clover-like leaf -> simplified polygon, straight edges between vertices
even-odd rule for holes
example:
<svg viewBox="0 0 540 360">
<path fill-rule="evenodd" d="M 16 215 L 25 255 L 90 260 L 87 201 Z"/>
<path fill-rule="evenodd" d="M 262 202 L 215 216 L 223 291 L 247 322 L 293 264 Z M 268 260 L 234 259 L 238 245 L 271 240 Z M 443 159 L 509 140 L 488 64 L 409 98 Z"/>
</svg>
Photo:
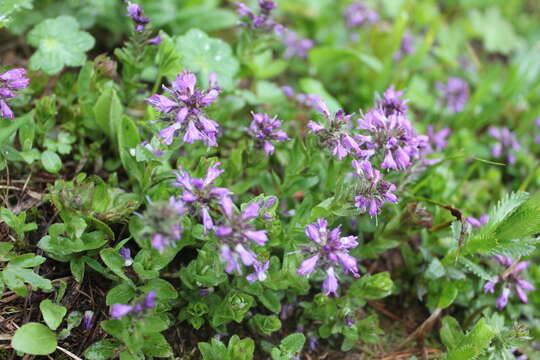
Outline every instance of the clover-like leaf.
<svg viewBox="0 0 540 360">
<path fill-rule="evenodd" d="M 209 75 L 213 72 L 218 75 L 218 84 L 227 91 L 233 87 L 233 79 L 239 68 L 239 63 L 232 53 L 231 47 L 226 43 L 219 39 L 211 38 L 201 30 L 195 29 L 191 29 L 190 31 L 176 39 L 176 49 L 182 56 L 181 61 L 184 67 L 192 71 L 197 72 L 200 77 L 201 85 L 206 85 Z"/>
<path fill-rule="evenodd" d="M 29 44 L 37 48 L 37 50 L 30 59 L 30 69 L 35 70 L 43 70 L 47 75 L 54 75 L 61 71 L 64 66 L 82 66 L 86 60 L 85 52 L 89 50 L 94 46 L 95 40 L 91 35 L 79 29 L 79 24 L 76 19 L 70 16 L 60 16 L 54 19 L 46 19 L 31 30 L 27 39 Z"/>
</svg>

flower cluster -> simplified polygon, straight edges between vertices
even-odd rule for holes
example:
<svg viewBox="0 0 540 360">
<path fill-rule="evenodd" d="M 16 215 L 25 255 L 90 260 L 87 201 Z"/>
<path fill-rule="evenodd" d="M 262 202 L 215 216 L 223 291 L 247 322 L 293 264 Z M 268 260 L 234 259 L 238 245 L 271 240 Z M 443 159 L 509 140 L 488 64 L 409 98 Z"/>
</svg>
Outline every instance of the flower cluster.
<svg viewBox="0 0 540 360">
<path fill-rule="evenodd" d="M 396 186 L 393 184 L 383 180 L 382 179 L 380 171 L 374 169 L 369 161 L 365 160 L 363 161 L 353 160 L 352 165 L 355 170 L 355 175 L 359 178 L 355 200 L 355 205 L 361 212 L 365 212 L 367 209 L 370 216 L 376 216 L 380 211 L 382 206 L 388 202 L 393 203 L 397 203 L 397 196 L 392 192 L 396 191 Z"/>
<path fill-rule="evenodd" d="M 207 175 L 203 178 L 199 178 L 191 177 L 182 167 L 175 172 L 176 182 L 172 182 L 172 186 L 181 188 L 183 192 L 180 198 L 190 214 L 201 217 L 205 232 L 214 228 L 214 223 L 209 210 L 221 202 L 223 198 L 228 198 L 231 193 L 229 189 L 222 187 L 214 187 L 215 180 L 222 174 L 224 170 L 219 169 L 220 162 L 218 162 L 208 168 Z"/>
<path fill-rule="evenodd" d="M 287 47 L 283 56 L 287 59 L 297 56 L 303 59 L 307 57 L 308 52 L 314 45 L 313 40 L 306 38 L 301 38 L 294 32 L 290 30 L 286 31 L 283 40 L 283 44 Z"/>
<path fill-rule="evenodd" d="M 253 113 L 252 116 L 253 119 L 248 130 L 249 135 L 255 138 L 256 146 L 264 150 L 265 154 L 270 155 L 274 153 L 275 149 L 271 141 L 271 140 L 280 141 L 284 141 L 289 139 L 286 133 L 282 130 L 278 130 L 281 125 L 281 121 L 276 118 L 278 117 L 270 118 L 267 114 L 261 113 Z"/>
<path fill-rule="evenodd" d="M 303 261 L 297 271 L 297 273 L 303 276 L 310 274 L 319 266 L 326 274 L 326 278 L 321 286 L 325 297 L 332 293 L 337 296 L 338 280 L 335 267 L 339 265 L 346 271 L 350 272 L 355 277 L 360 277 L 357 265 L 357 259 L 348 253 L 349 249 L 354 248 L 358 245 L 356 240 L 356 236 L 341 237 L 341 231 L 340 226 L 329 231 L 327 221 L 321 217 L 317 221 L 306 226 L 305 232 L 310 241 L 316 245 L 305 249 L 306 253 L 310 254 L 310 257 Z"/>
<path fill-rule="evenodd" d="M 449 77 L 446 84 L 438 82 L 436 86 L 440 93 L 441 93 L 442 97 L 439 101 L 444 107 L 445 105 L 449 113 L 458 113 L 463 111 L 468 101 L 470 95 L 470 91 L 469 86 L 465 81 L 459 78 L 455 77 Z"/>
<path fill-rule="evenodd" d="M 377 108 L 371 109 L 358 120 L 358 127 L 363 133 L 357 137 L 368 158 L 376 154 L 381 154 L 383 159 L 380 165 L 382 169 L 391 170 L 404 170 L 412 164 L 412 159 L 419 158 L 423 149 L 427 147 L 428 140 L 425 135 L 418 135 L 414 130 L 410 121 L 406 115 L 406 104 L 399 100 L 400 92 L 395 92 L 390 88 L 385 94 L 390 94 L 383 99 Z"/>
<path fill-rule="evenodd" d="M 362 1 L 358 1 L 353 3 L 346 8 L 343 15 L 345 19 L 347 26 L 351 28 L 358 27 L 375 23 L 379 20 L 379 16 L 376 12 L 372 10 Z"/>
<path fill-rule="evenodd" d="M 497 141 L 491 148 L 491 153 L 493 157 L 498 158 L 506 158 L 509 164 L 514 164 L 516 161 L 516 156 L 515 154 L 521 147 L 514 133 L 505 127 L 498 128 L 493 126 L 488 129 L 488 133 L 491 137 Z"/>
<path fill-rule="evenodd" d="M 502 288 L 500 294 L 496 302 L 497 308 L 501 311 L 508 303 L 511 290 L 513 287 L 522 303 L 528 303 L 528 298 L 526 292 L 529 291 L 535 290 L 534 286 L 521 278 L 520 273 L 524 271 L 529 266 L 530 262 L 528 261 L 523 261 L 515 263 L 507 256 L 496 255 L 494 258 L 502 265 L 506 267 L 506 270 L 498 277 L 494 280 L 487 282 L 484 287 L 484 293 L 494 293 L 496 285 L 500 282 Z"/>
<path fill-rule="evenodd" d="M 110 314 L 111 318 L 115 319 L 119 319 L 129 314 L 139 314 L 146 310 L 153 309 L 156 305 L 156 301 L 157 295 L 155 291 L 150 291 L 142 300 L 134 305 L 126 304 L 113 304 L 110 309 Z"/>
<path fill-rule="evenodd" d="M 251 242 L 263 247 L 268 240 L 266 230 L 255 230 L 251 222 L 260 215 L 260 206 L 256 203 L 251 203 L 239 214 L 235 214 L 233 203 L 230 197 L 223 197 L 221 201 L 221 207 L 224 216 L 223 223 L 215 229 L 215 234 L 221 242 L 221 246 L 220 250 L 222 261 L 226 264 L 225 271 L 230 274 L 235 273 L 242 274 L 241 263 L 249 267 L 253 267 L 255 272 L 247 276 L 247 280 L 251 282 L 266 280 L 266 272 L 269 266 L 269 261 L 263 263 L 258 260 L 256 255 L 251 249 Z"/>
<path fill-rule="evenodd" d="M 181 215 L 185 213 L 186 209 L 183 201 L 179 200 L 172 196 L 168 201 L 151 202 L 147 210 L 141 217 L 144 224 L 152 231 L 150 235 L 152 247 L 161 252 L 163 252 L 167 247 L 171 247 L 175 245 L 177 241 L 181 239 L 182 228 L 181 227 Z M 130 262 L 131 254 L 126 250 L 121 250 L 120 255 L 125 259 L 125 267 Z"/>
<path fill-rule="evenodd" d="M 317 99 L 317 110 L 328 120 L 329 124 L 328 129 L 313 121 L 308 122 L 309 132 L 317 134 L 318 138 L 324 147 L 328 148 L 332 153 L 335 156 L 340 160 L 350 154 L 355 154 L 362 153 L 360 147 L 354 138 L 349 133 L 348 128 L 350 125 L 350 120 L 352 115 L 346 115 L 343 110 L 339 110 L 332 116 L 325 102 L 320 99 Z"/>
<path fill-rule="evenodd" d="M 245 4 L 241 2 L 236 2 L 237 9 L 236 12 L 246 20 L 239 22 L 242 24 L 249 27 L 254 30 L 258 30 L 264 32 L 269 32 L 273 30 L 278 36 L 284 33 L 284 27 L 280 24 L 274 21 L 271 17 L 272 10 L 277 6 L 275 2 L 271 0 L 259 0 L 259 13 L 257 14 Z"/>
<path fill-rule="evenodd" d="M 136 32 L 143 32 L 146 26 L 150 21 L 149 17 L 144 16 L 143 10 L 140 5 L 131 2 L 127 0 L 124 1 L 127 3 L 127 8 L 128 16 L 132 18 L 135 23 L 135 28 Z"/>
<path fill-rule="evenodd" d="M 190 144 L 199 139 L 208 146 L 217 146 L 216 137 L 218 132 L 219 126 L 216 122 L 207 118 L 204 113 L 203 109 L 209 106 L 216 100 L 220 93 L 220 89 L 216 84 L 216 79 L 215 74 L 210 77 L 210 88 L 206 91 L 195 89 L 197 79 L 195 74 L 189 71 L 185 71 L 176 77 L 176 79 L 172 84 L 172 89 L 163 86 L 164 90 L 171 95 L 172 99 L 166 96 L 156 94 L 147 99 L 148 103 L 162 113 L 166 115 L 166 119 L 173 122 L 160 132 L 160 136 L 168 146 L 172 143 L 177 132 L 184 133 L 183 141 Z"/>
<path fill-rule="evenodd" d="M 0 115 L 5 118 L 13 119 L 14 115 L 11 109 L 8 105 L 6 101 L 7 100 L 15 97 L 15 91 L 19 89 L 23 89 L 27 87 L 29 83 L 29 78 L 25 77 L 26 73 L 26 70 L 22 68 L 15 68 L 17 69 L 12 69 L 5 72 L 0 75 Z"/>
</svg>

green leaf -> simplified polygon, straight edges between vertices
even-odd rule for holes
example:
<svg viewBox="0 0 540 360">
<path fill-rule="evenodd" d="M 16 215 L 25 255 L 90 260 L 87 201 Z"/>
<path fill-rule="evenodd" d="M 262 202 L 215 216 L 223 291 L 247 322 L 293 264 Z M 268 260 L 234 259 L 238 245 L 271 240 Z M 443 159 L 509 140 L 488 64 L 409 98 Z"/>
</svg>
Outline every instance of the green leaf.
<svg viewBox="0 0 540 360">
<path fill-rule="evenodd" d="M 450 316 L 445 316 L 442 320 L 443 325 L 440 331 L 440 335 L 441 339 L 447 348 L 451 349 L 456 347 L 463 338 L 465 336 L 459 324 L 456 319 Z"/>
<path fill-rule="evenodd" d="M 430 263 L 427 268 L 425 273 L 425 277 L 428 279 L 436 279 L 441 277 L 445 275 L 445 270 L 443 265 L 438 258 L 434 258 Z"/>
<path fill-rule="evenodd" d="M 300 333 L 294 333 L 290 335 L 289 335 L 282 340 L 280 344 L 280 348 L 284 351 L 290 354 L 294 354 L 299 353 L 302 349 L 304 345 L 305 341 L 305 337 L 304 334 Z"/>
<path fill-rule="evenodd" d="M 12 348 L 27 354 L 34 355 L 47 355 L 52 353 L 56 350 L 57 342 L 55 334 L 48 328 L 44 325 L 39 323 L 27 323 L 19 328 L 15 333 L 12 339 L 11 344 Z"/>
<path fill-rule="evenodd" d="M 523 40 L 516 33 L 511 23 L 502 17 L 499 7 L 491 7 L 483 13 L 475 9 L 470 14 L 470 21 L 475 31 L 483 40 L 485 48 L 490 52 L 498 52 L 504 54 L 508 54 L 522 46 Z"/>
<path fill-rule="evenodd" d="M 45 20 L 36 26 L 28 35 L 27 41 L 31 45 L 39 49 L 30 57 L 30 69 L 35 70 L 43 70 L 46 74 L 51 75 L 59 73 L 64 66 L 82 66 L 86 60 L 85 52 L 91 49 L 94 45 L 95 41 L 93 37 L 86 32 L 79 30 L 79 25 L 76 19 L 70 16 L 63 15 L 53 19 L 49 19 Z"/>
<path fill-rule="evenodd" d="M 114 88 L 106 88 L 98 99 L 93 109 L 96 121 L 100 129 L 112 139 L 116 141 L 117 127 L 121 120 L 123 112 L 123 107 Z"/>
<path fill-rule="evenodd" d="M 206 6 L 197 6 L 183 9 L 179 12 L 172 26 L 174 27 L 176 33 L 181 33 L 191 28 L 195 27 L 203 31 L 210 32 L 234 26 L 237 22 L 237 18 L 236 14 L 228 10 L 217 8 L 210 8 Z"/>
<path fill-rule="evenodd" d="M 353 283 L 350 288 L 348 295 L 354 298 L 373 299 L 379 299 L 387 296 L 392 293 L 393 283 L 388 272 L 384 272 L 373 275 L 365 275 Z"/>
<path fill-rule="evenodd" d="M 213 72 L 217 74 L 218 78 L 218 84 L 226 90 L 232 89 L 234 84 L 234 77 L 239 69 L 239 63 L 233 55 L 231 48 L 228 44 L 219 39 L 211 38 L 201 30 L 196 29 L 192 29 L 183 36 L 176 38 L 176 48 L 182 57 L 181 61 L 186 69 L 196 72 L 199 76 L 199 86 L 205 87 L 209 80 L 209 75 Z"/>
<path fill-rule="evenodd" d="M 450 306 L 458 295 L 458 289 L 454 282 L 449 281 L 445 281 L 443 285 L 441 295 L 440 293 L 439 301 L 437 307 L 439 308 L 444 309 Z"/>
<path fill-rule="evenodd" d="M 142 350 L 147 356 L 163 358 L 167 358 L 173 356 L 172 348 L 168 342 L 162 334 L 156 333 L 158 334 L 154 334 L 147 336 L 144 340 L 144 345 Z"/>
<path fill-rule="evenodd" d="M 268 316 L 257 314 L 252 318 L 250 319 L 249 323 L 254 329 L 258 330 L 264 334 L 269 335 L 274 332 L 279 330 L 281 327 L 281 322 L 277 316 L 273 315 Z"/>
<path fill-rule="evenodd" d="M 13 15 L 25 9 L 33 9 L 33 0 L 2 0 L 0 3 L 0 28 L 8 24 L 11 20 Z"/>
<path fill-rule="evenodd" d="M 470 360 L 474 359 L 485 351 L 488 347 L 496 334 L 490 326 L 486 324 L 485 319 L 481 318 L 477 323 L 473 329 L 463 337 L 457 346 L 449 351 L 446 360 Z"/>
<path fill-rule="evenodd" d="M 63 306 L 58 305 L 54 304 L 51 300 L 47 299 L 40 302 L 40 310 L 45 322 L 51 330 L 56 330 L 61 323 L 67 311 L 67 309 Z"/>
<path fill-rule="evenodd" d="M 41 161 L 43 166 L 45 170 L 52 173 L 56 173 L 60 171 L 62 167 L 62 161 L 58 155 L 55 152 L 47 150 L 41 154 Z"/>
<path fill-rule="evenodd" d="M 111 340 L 107 339 L 103 340 L 97 342 L 93 344 L 85 350 L 84 355 L 85 359 L 90 360 L 107 360 L 113 358 L 115 354 L 117 349 L 121 347 L 121 344 L 117 340 L 113 339 Z"/>
</svg>

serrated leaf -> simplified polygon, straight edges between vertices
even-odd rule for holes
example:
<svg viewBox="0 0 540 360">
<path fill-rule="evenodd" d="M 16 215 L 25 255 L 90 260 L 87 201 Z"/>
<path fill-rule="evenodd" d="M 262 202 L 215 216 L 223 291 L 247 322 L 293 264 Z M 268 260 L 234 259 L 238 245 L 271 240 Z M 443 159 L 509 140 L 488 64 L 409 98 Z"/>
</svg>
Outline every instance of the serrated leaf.
<svg viewBox="0 0 540 360">
<path fill-rule="evenodd" d="M 231 90 L 234 84 L 233 79 L 239 69 L 239 63 L 233 55 L 231 48 L 228 44 L 219 39 L 212 38 L 202 31 L 197 29 L 192 29 L 183 36 L 176 38 L 176 48 L 182 57 L 181 61 L 186 69 L 196 72 L 199 76 L 199 85 L 205 87 L 209 80 L 209 75 L 213 72 L 217 74 L 218 84 L 226 90 Z"/>
<path fill-rule="evenodd" d="M 64 66 L 82 66 L 86 60 L 85 52 L 89 50 L 94 46 L 95 42 L 94 38 L 89 34 L 79 29 L 79 24 L 75 18 L 63 15 L 53 19 L 48 19 L 43 21 L 31 30 L 27 38 L 28 43 L 38 49 L 30 59 L 29 65 L 31 70 L 43 70 L 46 74 L 53 75 L 59 73 Z"/>
<path fill-rule="evenodd" d="M 440 335 L 441 339 L 447 348 L 451 349 L 457 347 L 458 345 L 465 335 L 456 319 L 450 316 L 445 316 L 442 320 L 442 327 L 440 331 Z"/>
<path fill-rule="evenodd" d="M 483 318 L 478 321 L 473 329 L 464 336 L 456 347 L 448 352 L 447 360 L 470 360 L 474 359 L 481 354 L 487 349 L 495 335 L 494 330 L 487 324 Z"/>
</svg>

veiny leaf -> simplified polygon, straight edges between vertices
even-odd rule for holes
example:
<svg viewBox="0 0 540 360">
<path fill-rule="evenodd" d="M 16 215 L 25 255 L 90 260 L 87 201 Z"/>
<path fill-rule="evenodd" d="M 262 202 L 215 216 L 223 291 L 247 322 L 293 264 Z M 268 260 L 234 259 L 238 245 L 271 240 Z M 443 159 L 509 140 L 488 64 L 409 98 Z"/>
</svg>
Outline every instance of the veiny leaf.
<svg viewBox="0 0 540 360">
<path fill-rule="evenodd" d="M 176 48 L 182 57 L 181 61 L 186 69 L 196 72 L 199 76 L 199 85 L 205 87 L 208 82 L 210 73 L 215 72 L 218 77 L 218 84 L 226 90 L 231 90 L 234 84 L 233 79 L 239 69 L 239 63 L 233 55 L 231 48 L 228 44 L 219 39 L 211 38 L 201 30 L 196 29 L 192 29 L 183 36 L 176 38 Z"/>
<path fill-rule="evenodd" d="M 37 50 L 30 59 L 30 69 L 35 70 L 43 70 L 46 74 L 51 75 L 59 73 L 64 66 L 82 66 L 86 60 L 85 52 L 91 49 L 94 45 L 95 41 L 93 37 L 86 32 L 79 30 L 79 25 L 76 19 L 70 16 L 63 15 L 53 19 L 49 19 L 45 20 L 36 26 L 28 35 L 27 39 L 29 44 L 37 48 Z"/>
<path fill-rule="evenodd" d="M 19 328 L 15 333 L 10 344 L 15 350 L 32 355 L 47 355 L 52 353 L 56 350 L 57 342 L 55 334 L 48 328 L 44 325 L 39 323 L 27 323 Z"/>
</svg>

